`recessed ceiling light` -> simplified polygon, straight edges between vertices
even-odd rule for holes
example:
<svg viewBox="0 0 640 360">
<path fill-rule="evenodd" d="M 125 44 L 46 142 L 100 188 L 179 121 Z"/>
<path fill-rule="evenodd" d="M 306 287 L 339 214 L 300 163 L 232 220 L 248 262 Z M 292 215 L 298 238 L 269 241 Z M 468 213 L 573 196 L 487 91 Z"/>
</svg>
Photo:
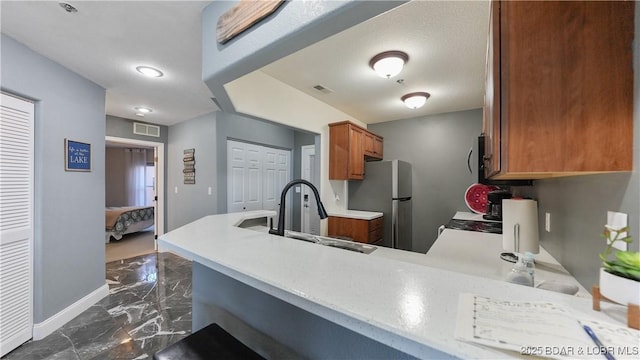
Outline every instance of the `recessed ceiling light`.
<svg viewBox="0 0 640 360">
<path fill-rule="evenodd" d="M 142 117 L 146 116 L 144 114 L 140 112 L 136 112 L 135 115 Z"/>
<path fill-rule="evenodd" d="M 148 113 L 152 112 L 152 109 L 145 107 L 135 107 L 135 109 L 137 112 L 145 114 Z"/>
<path fill-rule="evenodd" d="M 66 11 L 69 13 L 74 13 L 78 12 L 77 8 L 76 8 L 70 4 L 69 3 L 59 2 L 59 6 L 60 6 Z"/>
<path fill-rule="evenodd" d="M 425 92 L 416 92 L 410 93 L 405 95 L 400 98 L 408 108 L 412 109 L 416 109 L 422 107 L 426 102 L 426 101 L 430 96 L 430 94 Z"/>
<path fill-rule="evenodd" d="M 137 66 L 136 69 L 138 72 L 148 77 L 161 77 L 163 76 L 163 72 L 155 68 L 147 66 Z"/>
</svg>

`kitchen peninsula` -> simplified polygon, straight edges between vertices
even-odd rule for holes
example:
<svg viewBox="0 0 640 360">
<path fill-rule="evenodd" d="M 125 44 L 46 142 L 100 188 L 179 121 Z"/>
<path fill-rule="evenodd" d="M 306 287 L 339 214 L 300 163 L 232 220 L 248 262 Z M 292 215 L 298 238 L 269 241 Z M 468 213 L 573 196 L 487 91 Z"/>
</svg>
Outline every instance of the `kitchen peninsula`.
<svg viewBox="0 0 640 360">
<path fill-rule="evenodd" d="M 240 340 L 267 358 L 296 356 L 314 358 L 508 358 L 520 355 L 456 340 L 454 336 L 460 294 L 468 293 L 519 301 L 549 301 L 563 305 L 592 318 L 613 322 L 612 314 L 621 311 L 612 305 L 600 313 L 591 311 L 591 299 L 577 297 L 439 269 L 415 263 L 425 255 L 384 248 L 379 248 L 368 255 L 278 236 L 241 227 L 248 223 L 266 223 L 266 219 L 276 215 L 271 210 L 207 216 L 161 236 L 159 243 L 161 250 L 168 250 L 193 260 L 193 329 L 197 330 L 215 321 Z M 403 261 L 404 256 L 415 261 Z"/>
</svg>

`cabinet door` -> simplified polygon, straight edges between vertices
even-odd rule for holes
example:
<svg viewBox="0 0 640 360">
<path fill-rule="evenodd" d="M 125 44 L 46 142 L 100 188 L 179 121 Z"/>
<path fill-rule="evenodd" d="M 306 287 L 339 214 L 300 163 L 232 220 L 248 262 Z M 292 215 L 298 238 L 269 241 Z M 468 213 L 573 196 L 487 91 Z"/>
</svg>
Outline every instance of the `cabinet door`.
<svg viewBox="0 0 640 360">
<path fill-rule="evenodd" d="M 329 216 L 329 224 L 328 232 L 329 236 L 338 238 L 343 237 L 349 238 L 351 240 L 363 243 L 370 243 L 378 241 L 382 238 L 382 226 L 380 225 L 381 221 L 376 222 L 376 226 L 372 226 L 371 221 L 359 219 L 346 218 L 334 216 Z M 379 229 L 379 235 L 374 233 Z"/>
<path fill-rule="evenodd" d="M 363 154 L 364 146 L 363 142 L 364 140 L 364 134 L 362 130 L 354 126 L 349 126 L 349 137 L 350 145 L 348 169 L 349 174 L 348 175 L 349 179 L 364 179 L 364 152 Z"/>
<path fill-rule="evenodd" d="M 491 4 L 486 66 L 483 128 L 485 136 L 485 176 L 489 177 L 499 172 L 501 163 L 500 154 L 501 123 L 500 112 L 500 6 L 500 2 L 494 1 Z"/>
<path fill-rule="evenodd" d="M 378 136 L 374 136 L 374 155 L 376 158 L 383 159 L 383 138 Z"/>
<path fill-rule="evenodd" d="M 563 2 L 505 1 L 493 4 L 489 56 L 493 56 L 487 64 L 493 69 L 488 71 L 485 116 L 486 145 L 487 155 L 491 157 L 487 163 L 488 175 L 496 179 L 532 179 L 616 171 L 632 171 L 633 139 L 633 46 L 635 1 L 571 1 Z"/>
<path fill-rule="evenodd" d="M 349 154 L 350 150 L 349 143 L 349 132 L 347 123 L 341 123 L 339 124 L 330 124 L 329 129 L 330 129 L 329 142 L 329 180 L 348 180 Z"/>
<path fill-rule="evenodd" d="M 363 131 L 364 139 L 364 155 L 366 156 L 366 160 L 382 160 L 383 156 L 382 151 L 383 153 L 383 139 L 376 135 L 367 131 Z"/>
<path fill-rule="evenodd" d="M 364 155 L 369 156 L 375 156 L 375 148 L 374 144 L 375 140 L 374 141 L 375 136 L 371 133 L 367 132 L 364 132 Z"/>
</svg>

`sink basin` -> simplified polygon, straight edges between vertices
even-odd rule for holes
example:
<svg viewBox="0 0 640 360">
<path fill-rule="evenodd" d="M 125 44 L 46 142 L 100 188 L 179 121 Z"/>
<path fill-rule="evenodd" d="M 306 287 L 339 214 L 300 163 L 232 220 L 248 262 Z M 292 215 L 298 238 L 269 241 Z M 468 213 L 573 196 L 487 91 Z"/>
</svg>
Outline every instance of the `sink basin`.
<svg viewBox="0 0 640 360">
<path fill-rule="evenodd" d="M 320 239 L 319 240 L 320 237 L 315 235 L 304 233 L 287 230 L 285 230 L 285 237 L 300 240 L 306 241 L 308 242 L 319 243 Z"/>
<path fill-rule="evenodd" d="M 285 237 L 291 238 L 304 241 L 311 242 L 326 246 L 334 247 L 342 249 L 361 253 L 365 254 L 369 254 L 377 249 L 377 247 L 373 246 L 345 240 L 341 240 L 333 238 L 310 234 L 286 230 L 285 233 Z"/>
</svg>

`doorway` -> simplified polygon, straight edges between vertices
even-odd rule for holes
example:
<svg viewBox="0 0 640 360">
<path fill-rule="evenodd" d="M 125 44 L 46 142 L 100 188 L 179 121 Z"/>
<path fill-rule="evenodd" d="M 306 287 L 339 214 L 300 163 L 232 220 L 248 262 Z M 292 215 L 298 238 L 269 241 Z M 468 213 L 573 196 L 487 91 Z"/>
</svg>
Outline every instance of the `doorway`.
<svg viewBox="0 0 640 360">
<path fill-rule="evenodd" d="M 164 165 L 164 143 L 108 136 L 105 139 L 107 143 L 128 147 L 148 148 L 153 149 L 153 166 L 146 166 L 145 171 L 149 176 L 153 171 L 153 182 L 142 184 L 141 194 L 145 197 L 152 196 L 154 209 L 153 234 L 153 249 L 157 252 L 157 238 L 164 233 L 164 215 L 165 205 L 164 193 L 164 176 L 165 172 Z"/>
<path fill-rule="evenodd" d="M 308 186 L 302 186 L 301 195 L 301 223 L 300 228 L 302 233 L 320 234 L 320 224 L 319 219 L 312 214 L 317 214 L 317 206 L 315 200 L 311 198 L 313 196 L 312 191 Z M 315 153 L 315 145 L 303 145 L 301 148 L 301 178 L 315 184 L 316 174 L 317 176 Z"/>
</svg>

